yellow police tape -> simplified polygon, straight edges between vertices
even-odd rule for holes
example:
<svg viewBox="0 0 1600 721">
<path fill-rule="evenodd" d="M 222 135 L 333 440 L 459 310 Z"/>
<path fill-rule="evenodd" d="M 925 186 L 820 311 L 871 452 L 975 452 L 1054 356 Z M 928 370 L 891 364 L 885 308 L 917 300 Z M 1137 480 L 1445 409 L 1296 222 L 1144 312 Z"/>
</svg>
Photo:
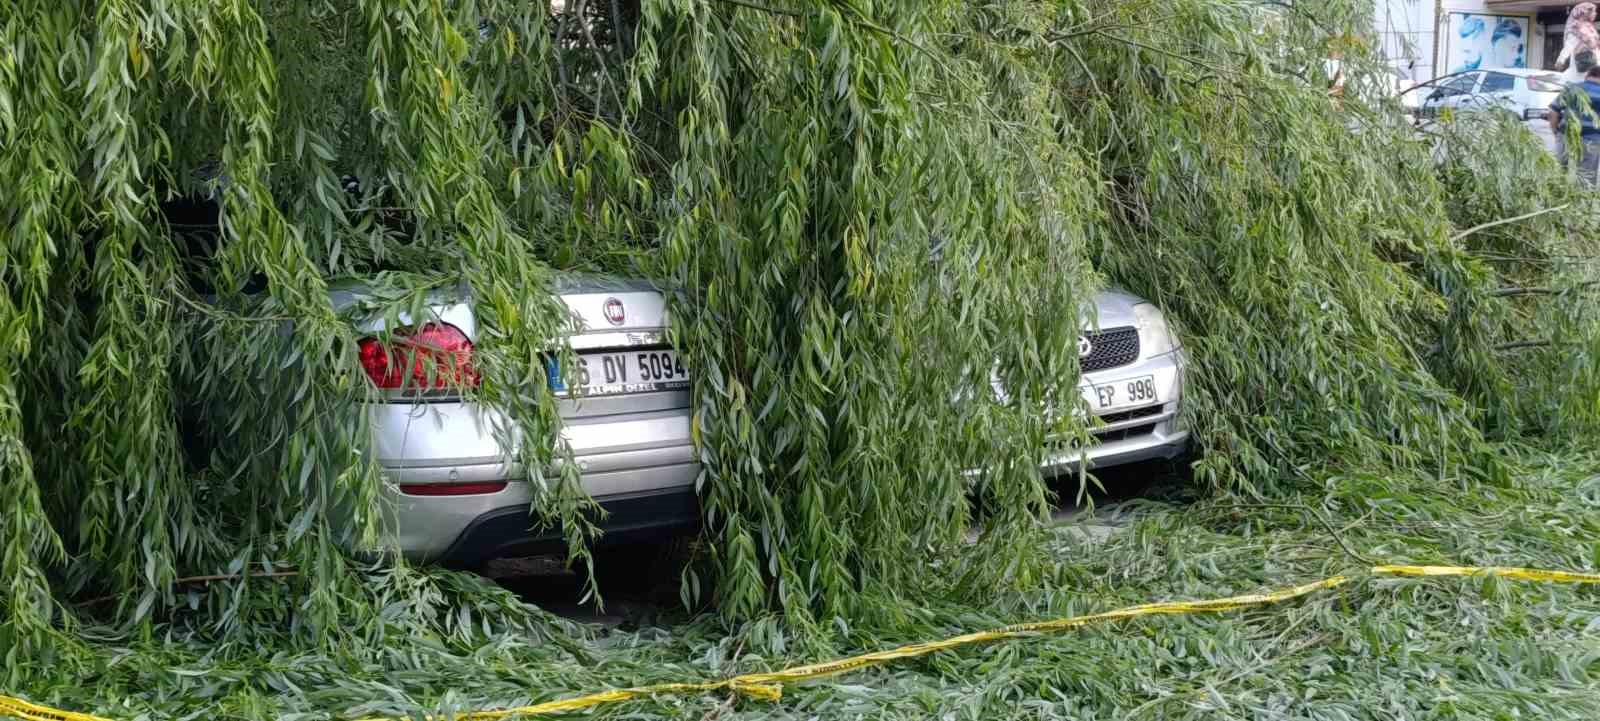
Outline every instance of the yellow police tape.
<svg viewBox="0 0 1600 721">
<path fill-rule="evenodd" d="M 699 693 L 726 690 L 771 701 L 780 700 L 784 684 L 825 677 L 901 659 L 911 658 L 967 645 L 1027 637 L 1073 629 L 1094 623 L 1157 615 L 1216 613 L 1275 604 L 1342 586 L 1360 577 L 1356 575 L 1339 575 L 1277 591 L 1198 601 L 1148 603 L 1100 613 L 1009 626 L 864 654 L 848 658 L 768 672 L 747 674 L 708 682 L 659 684 L 619 689 L 521 707 L 460 713 L 446 717 L 454 721 L 484 721 L 520 716 L 550 715 L 655 695 Z M 1408 577 L 1489 576 L 1549 583 L 1600 584 L 1600 574 L 1508 567 L 1479 567 L 1404 565 L 1377 565 L 1368 570 L 1371 575 Z M 0 717 L 8 716 L 29 721 L 111 721 L 105 718 L 40 706 L 12 697 L 0 696 Z M 383 717 L 360 721 L 393 721 Z"/>
<path fill-rule="evenodd" d="M 27 721 L 110 721 L 103 718 L 91 715 L 62 710 L 34 704 L 16 698 L 0 695 L 0 717 L 15 718 Z"/>
</svg>

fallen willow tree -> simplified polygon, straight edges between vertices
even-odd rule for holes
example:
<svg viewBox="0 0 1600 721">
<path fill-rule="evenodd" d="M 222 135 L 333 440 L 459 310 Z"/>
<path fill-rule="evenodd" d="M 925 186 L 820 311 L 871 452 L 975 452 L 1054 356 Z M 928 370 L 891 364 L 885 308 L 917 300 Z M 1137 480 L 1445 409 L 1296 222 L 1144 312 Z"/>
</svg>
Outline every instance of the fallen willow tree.
<svg viewBox="0 0 1600 721">
<path fill-rule="evenodd" d="M 1505 477 L 1489 441 L 1590 434 L 1600 427 L 1594 203 L 1517 128 L 1492 119 L 1452 118 L 1420 132 L 1362 89 L 1381 68 L 1368 51 L 1368 4 L 1089 0 L 1056 3 L 676 0 L 215 2 L 3 0 L 0 20 L 0 216 L 9 230 L 0 271 L 0 575 L 0 643 L 11 662 L 63 653 L 86 614 L 143 627 L 192 606 L 205 628 L 244 633 L 271 626 L 325 644 L 393 635 L 396 615 L 370 621 L 401 597 L 414 623 L 446 635 L 472 627 L 425 577 L 352 563 L 346 549 L 382 547 L 378 474 L 368 458 L 354 332 L 327 299 L 330 282 L 362 277 L 390 309 L 410 306 L 431 289 L 461 286 L 476 299 L 487 334 L 478 347 L 482 401 L 503 408 L 535 437 L 552 438 L 560 422 L 536 364 L 564 322 L 547 289 L 553 271 L 596 270 L 654 277 L 673 290 L 674 341 L 692 363 L 709 577 L 684 580 L 734 621 L 779 611 L 793 629 L 821 629 L 830 618 L 891 621 L 899 598 L 933 587 L 972 597 L 1036 580 L 1035 534 L 1050 494 L 1034 467 L 1051 435 L 1083 439 L 1090 430 L 1072 404 L 1077 336 L 1096 287 L 1115 282 L 1159 302 L 1177 324 L 1191 360 L 1185 418 L 1195 432 L 1199 476 L 1219 490 L 1264 494 L 1313 467 L 1459 469 L 1490 483 Z M 554 444 L 526 443 L 521 461 L 544 484 L 529 521 L 563 527 L 580 562 L 595 531 L 576 477 L 542 477 Z M 176 590 L 175 579 L 208 573 L 234 579 L 205 593 Z M 981 512 L 983 534 L 975 549 L 957 550 Z M 184 203 L 218 209 L 216 219 L 174 214 Z"/>
</svg>

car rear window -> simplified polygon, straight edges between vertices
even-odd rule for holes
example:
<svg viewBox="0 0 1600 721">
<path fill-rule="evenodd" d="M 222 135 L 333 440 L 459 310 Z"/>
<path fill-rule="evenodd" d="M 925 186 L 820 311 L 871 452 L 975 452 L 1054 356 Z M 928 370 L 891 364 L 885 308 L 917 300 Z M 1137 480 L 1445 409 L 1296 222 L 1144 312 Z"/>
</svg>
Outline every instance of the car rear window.
<svg viewBox="0 0 1600 721">
<path fill-rule="evenodd" d="M 1560 92 L 1563 88 L 1561 76 L 1554 74 L 1547 75 L 1531 76 L 1527 78 L 1527 85 L 1530 90 L 1536 92 Z"/>
</svg>

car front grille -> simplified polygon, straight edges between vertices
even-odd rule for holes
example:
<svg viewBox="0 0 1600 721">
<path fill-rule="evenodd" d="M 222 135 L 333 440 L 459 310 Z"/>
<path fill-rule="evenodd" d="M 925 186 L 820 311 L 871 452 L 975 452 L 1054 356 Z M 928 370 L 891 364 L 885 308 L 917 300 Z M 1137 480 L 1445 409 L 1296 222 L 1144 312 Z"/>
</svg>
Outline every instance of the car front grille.
<svg viewBox="0 0 1600 721">
<path fill-rule="evenodd" d="M 1102 443 L 1106 443 L 1125 440 L 1151 434 L 1155 431 L 1156 424 L 1152 423 L 1121 429 L 1094 433 L 1095 437 Z"/>
<path fill-rule="evenodd" d="M 1165 408 L 1161 405 L 1153 405 L 1126 411 L 1110 413 L 1096 416 L 1098 420 L 1107 425 L 1112 425 L 1141 418 L 1145 418 L 1162 414 Z"/>
<path fill-rule="evenodd" d="M 1087 332 L 1082 335 L 1092 346 L 1089 354 L 1080 358 L 1080 369 L 1086 373 L 1127 365 L 1136 361 L 1139 355 L 1140 347 L 1137 329 L 1133 327 L 1118 327 L 1095 332 Z"/>
</svg>

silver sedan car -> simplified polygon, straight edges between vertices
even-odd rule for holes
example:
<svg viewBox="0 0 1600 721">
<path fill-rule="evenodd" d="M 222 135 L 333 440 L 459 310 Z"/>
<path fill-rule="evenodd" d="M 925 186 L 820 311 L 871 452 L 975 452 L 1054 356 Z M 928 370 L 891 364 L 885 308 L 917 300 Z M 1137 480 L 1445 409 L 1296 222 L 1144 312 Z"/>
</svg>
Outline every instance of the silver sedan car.
<svg viewBox="0 0 1600 721">
<path fill-rule="evenodd" d="M 562 442 L 570 452 L 586 491 L 607 511 L 604 527 L 609 541 L 680 530 L 697 522 L 698 508 L 694 485 L 700 469 L 691 443 L 687 369 L 665 339 L 665 299 L 649 283 L 570 273 L 559 277 L 556 292 L 577 321 L 578 331 L 568 338 L 580 364 L 575 375 L 582 388 L 566 388 L 557 369 L 547 368 L 548 383 L 561 395 Z M 376 451 L 393 507 L 399 549 L 410 558 L 472 567 L 492 558 L 528 555 L 561 545 L 558 531 L 534 531 L 530 508 L 534 488 L 503 448 L 496 429 L 508 425 L 495 410 L 463 398 L 430 394 L 391 394 L 370 406 Z M 438 302 L 431 307 L 429 319 L 400 330 L 401 341 L 434 353 L 470 353 L 479 329 L 470 302 Z M 369 376 L 380 389 L 427 383 L 428 378 L 409 378 L 374 337 L 362 341 L 362 359 Z M 375 333 L 382 329 L 382 319 L 371 319 L 362 330 Z"/>
<path fill-rule="evenodd" d="M 687 368 L 665 339 L 665 298 L 649 282 L 585 275 L 563 275 L 556 286 L 559 297 L 578 322 L 569 340 L 580 364 L 575 375 L 580 388 L 564 387 L 561 373 L 549 368 L 549 386 L 561 396 L 562 442 L 570 451 L 586 490 L 605 511 L 605 540 L 617 541 L 680 532 L 699 523 L 695 482 L 700 472 L 691 438 Z M 547 553 L 561 548 L 558 531 L 535 529 L 530 513 L 533 488 L 500 443 L 505 419 L 489 408 L 458 396 L 393 392 L 370 406 L 377 455 L 392 505 L 399 549 L 409 558 L 472 568 L 494 558 Z M 1099 318 L 1079 341 L 1083 398 L 1101 423 L 1092 448 L 1057 448 L 1044 467 L 1050 472 L 1178 456 L 1188 440 L 1177 419 L 1182 383 L 1182 356 L 1159 310 L 1132 295 L 1112 292 L 1098 296 Z M 470 354 L 479 329 L 470 302 L 440 300 L 425 319 L 400 318 L 399 340 L 431 353 Z M 433 382 L 401 364 L 374 337 L 362 341 L 362 359 L 371 380 L 381 389 Z M 360 290 L 338 290 L 336 304 L 354 302 Z M 370 319 L 361 329 L 372 334 L 383 330 L 382 319 Z"/>
</svg>

